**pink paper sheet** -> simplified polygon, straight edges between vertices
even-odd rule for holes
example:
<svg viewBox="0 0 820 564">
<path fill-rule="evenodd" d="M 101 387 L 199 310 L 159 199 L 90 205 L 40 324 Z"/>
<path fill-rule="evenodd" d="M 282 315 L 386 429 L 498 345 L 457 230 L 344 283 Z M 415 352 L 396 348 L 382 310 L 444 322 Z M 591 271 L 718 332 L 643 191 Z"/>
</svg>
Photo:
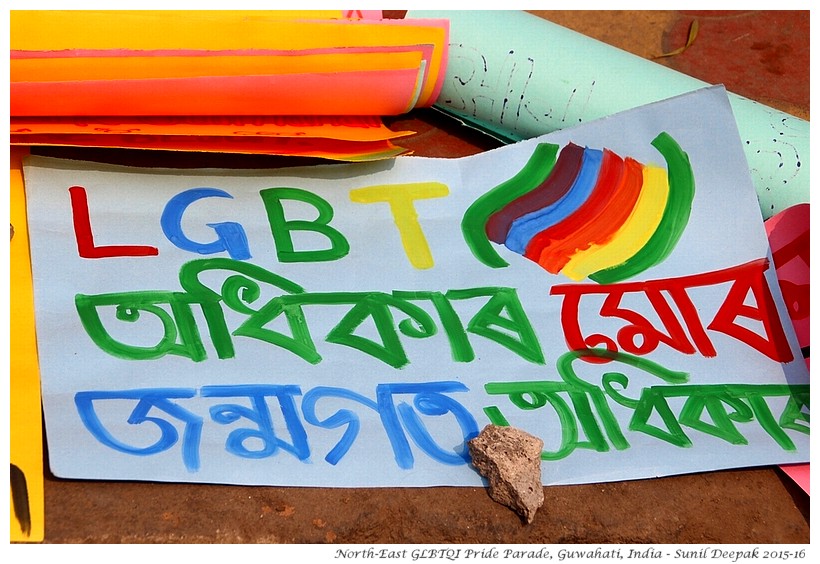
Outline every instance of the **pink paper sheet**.
<svg viewBox="0 0 820 564">
<path fill-rule="evenodd" d="M 803 349 L 807 367 L 809 363 L 810 327 L 809 304 L 810 264 L 809 254 L 810 248 L 809 236 L 810 232 L 810 205 L 806 203 L 793 206 L 770 218 L 765 224 L 780 285 L 795 330 L 799 345 Z M 782 470 L 794 480 L 806 493 L 810 493 L 810 464 L 780 466 Z"/>
</svg>

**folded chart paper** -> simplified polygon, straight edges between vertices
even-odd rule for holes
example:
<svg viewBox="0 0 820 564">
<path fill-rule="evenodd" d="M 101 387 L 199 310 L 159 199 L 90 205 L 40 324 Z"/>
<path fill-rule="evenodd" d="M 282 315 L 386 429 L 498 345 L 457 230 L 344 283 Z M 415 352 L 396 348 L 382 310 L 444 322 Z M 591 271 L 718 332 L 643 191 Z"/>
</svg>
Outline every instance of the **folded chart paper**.
<svg viewBox="0 0 820 564">
<path fill-rule="evenodd" d="M 760 213 L 726 91 L 715 86 L 463 159 L 401 158 L 383 162 L 272 170 L 178 170 L 122 167 L 31 156 L 25 167 L 42 389 L 51 469 L 59 477 L 342 487 L 367 486 L 479 485 L 482 479 L 471 466 L 465 443 L 488 423 L 514 425 L 544 439 L 542 474 L 545 485 L 643 478 L 725 468 L 809 461 L 809 376 L 779 287 Z M 708 135 L 690 125 L 700 119 L 712 124 Z"/>
<path fill-rule="evenodd" d="M 149 121 L 157 129 L 155 117 L 264 116 L 311 116 L 368 118 L 403 114 L 416 107 L 430 106 L 438 97 L 447 63 L 448 25 L 446 20 L 393 20 L 358 17 L 325 17 L 322 12 L 230 11 L 40 11 L 11 11 L 10 106 L 12 131 L 24 129 L 27 118 L 125 117 L 135 126 Z M 268 134 L 248 147 L 248 142 L 229 145 L 219 138 L 188 142 L 154 132 L 143 148 L 178 150 L 214 150 L 292 155 L 295 148 L 310 146 L 307 155 L 348 160 L 377 160 L 405 152 L 384 139 L 354 148 L 308 139 L 284 149 Z M 142 139 L 133 138 L 115 143 L 91 130 L 85 139 L 76 139 L 53 130 L 38 137 L 13 134 L 12 144 L 116 146 L 133 147 Z M 325 138 L 338 139 L 357 124 L 325 122 Z"/>
<path fill-rule="evenodd" d="M 173 17 L 161 11 L 15 11 L 11 13 L 11 115 L 54 115 L 53 111 L 77 114 L 70 109 L 62 110 L 47 102 L 49 93 L 59 93 L 91 81 L 88 90 L 79 90 L 78 100 L 66 100 L 69 108 L 86 100 L 102 108 L 101 113 L 84 115 L 158 115 L 152 99 L 159 95 L 191 104 L 190 88 L 198 88 L 203 105 L 192 113 L 212 115 L 248 114 L 253 115 L 383 115 L 387 112 L 362 112 L 359 98 L 372 99 L 373 78 L 392 71 L 394 80 L 382 81 L 382 88 L 397 88 L 384 104 L 398 114 L 407 111 L 416 105 L 428 106 L 436 100 L 446 64 L 447 20 L 331 20 L 266 18 L 265 11 L 254 17 L 217 11 L 189 12 L 183 17 Z M 250 102 L 237 107 L 225 92 L 232 87 L 250 95 L 266 81 L 291 80 L 303 102 L 277 99 L 281 89 L 270 88 Z M 328 93 L 317 88 L 323 80 L 340 82 L 332 109 L 325 109 Z M 127 84 L 137 88 L 133 97 L 117 103 Z M 226 58 L 237 57 L 238 70 L 228 72 Z M 248 78 L 247 89 L 229 76 Z M 151 91 L 152 85 L 168 84 L 164 92 Z M 142 60 L 150 56 L 159 60 L 156 67 Z M 147 29 L 152 33 L 133 33 L 137 29 Z M 160 113 L 175 115 L 176 108 Z M 102 88 L 91 89 L 97 80 Z M 89 79 L 83 76 L 94 67 Z M 135 56 L 141 61 L 128 63 Z"/>
</svg>

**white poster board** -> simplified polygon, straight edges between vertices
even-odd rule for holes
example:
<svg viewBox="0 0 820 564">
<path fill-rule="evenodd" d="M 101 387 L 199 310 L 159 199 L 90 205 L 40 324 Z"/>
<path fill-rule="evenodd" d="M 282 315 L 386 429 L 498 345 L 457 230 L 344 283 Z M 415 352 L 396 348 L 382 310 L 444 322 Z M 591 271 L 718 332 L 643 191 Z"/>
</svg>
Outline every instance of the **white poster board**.
<svg viewBox="0 0 820 564">
<path fill-rule="evenodd" d="M 385 162 L 270 170 L 181 170 L 132 168 L 31 156 L 25 170 L 43 398 L 51 469 L 58 477 L 337 487 L 475 485 L 483 481 L 471 466 L 465 443 L 489 422 L 514 425 L 544 439 L 543 483 L 566 484 L 641 478 L 734 467 L 809 461 L 808 373 L 777 286 L 761 216 L 725 90 L 713 87 L 461 160 L 402 157 Z"/>
</svg>

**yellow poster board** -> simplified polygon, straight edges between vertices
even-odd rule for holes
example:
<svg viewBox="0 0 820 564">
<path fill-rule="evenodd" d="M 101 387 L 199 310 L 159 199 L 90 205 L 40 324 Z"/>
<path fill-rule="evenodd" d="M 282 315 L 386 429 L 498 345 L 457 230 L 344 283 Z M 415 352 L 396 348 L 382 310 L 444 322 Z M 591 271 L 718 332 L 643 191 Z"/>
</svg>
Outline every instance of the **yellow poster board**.
<svg viewBox="0 0 820 564">
<path fill-rule="evenodd" d="M 44 506 L 43 451 L 39 372 L 35 335 L 33 293 L 21 158 L 29 152 L 27 148 L 11 146 L 10 165 L 10 212 L 11 232 L 10 257 L 10 472 L 10 541 L 15 542 L 41 542 L 44 537 Z"/>
</svg>

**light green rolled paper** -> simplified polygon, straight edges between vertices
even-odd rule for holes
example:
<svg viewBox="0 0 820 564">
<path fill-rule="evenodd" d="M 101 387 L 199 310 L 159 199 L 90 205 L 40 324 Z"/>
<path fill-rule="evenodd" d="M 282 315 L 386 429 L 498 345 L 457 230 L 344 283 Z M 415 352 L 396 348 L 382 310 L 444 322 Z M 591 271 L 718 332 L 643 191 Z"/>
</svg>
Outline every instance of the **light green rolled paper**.
<svg viewBox="0 0 820 564">
<path fill-rule="evenodd" d="M 409 11 L 407 18 L 447 18 L 450 22 L 450 46 L 445 82 L 435 106 L 510 141 L 529 138 L 705 87 L 707 83 L 578 33 L 523 11 Z M 809 122 L 733 93 L 728 93 L 764 219 L 795 204 L 809 201 Z"/>
</svg>

